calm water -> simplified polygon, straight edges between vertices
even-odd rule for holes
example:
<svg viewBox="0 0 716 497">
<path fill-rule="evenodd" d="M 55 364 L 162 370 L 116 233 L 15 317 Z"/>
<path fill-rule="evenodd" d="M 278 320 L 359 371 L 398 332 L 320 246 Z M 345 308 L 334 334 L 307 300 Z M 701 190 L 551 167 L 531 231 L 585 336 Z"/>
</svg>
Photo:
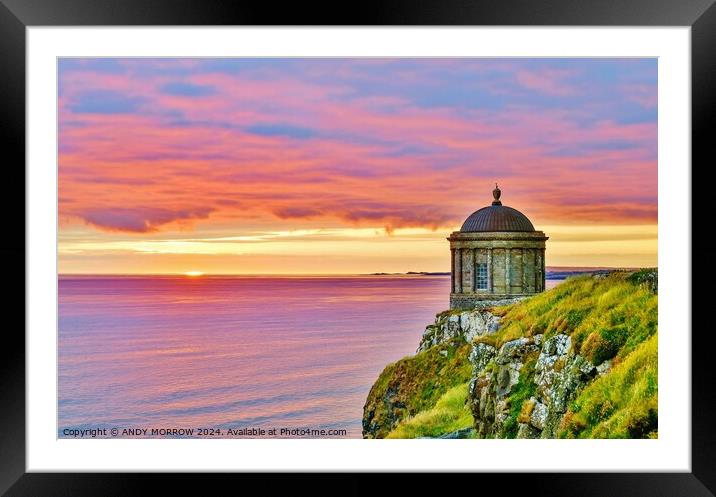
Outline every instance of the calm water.
<svg viewBox="0 0 716 497">
<path fill-rule="evenodd" d="M 203 277 L 199 278 L 171 277 L 60 278 L 59 288 L 59 437 L 64 429 L 111 428 L 235 428 L 279 428 L 346 429 L 348 437 L 360 438 L 362 409 L 368 390 L 386 364 L 414 352 L 425 325 L 432 321 L 436 313 L 448 307 L 449 276 L 380 276 L 376 277 Z"/>
</svg>

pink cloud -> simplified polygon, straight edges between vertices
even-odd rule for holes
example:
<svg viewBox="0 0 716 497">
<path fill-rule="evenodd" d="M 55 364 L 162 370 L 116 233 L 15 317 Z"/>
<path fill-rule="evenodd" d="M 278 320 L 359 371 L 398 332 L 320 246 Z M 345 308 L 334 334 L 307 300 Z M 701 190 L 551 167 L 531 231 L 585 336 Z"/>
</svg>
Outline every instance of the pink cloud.
<svg viewBox="0 0 716 497">
<path fill-rule="evenodd" d="M 188 222 L 207 218 L 212 209 L 203 207 L 193 210 L 171 209 L 165 209 L 153 207 L 113 207 L 108 209 L 95 209 L 76 212 L 75 216 L 80 217 L 87 223 L 103 230 L 136 233 L 144 233 L 155 232 L 167 224 L 176 223 L 186 226 Z"/>
</svg>

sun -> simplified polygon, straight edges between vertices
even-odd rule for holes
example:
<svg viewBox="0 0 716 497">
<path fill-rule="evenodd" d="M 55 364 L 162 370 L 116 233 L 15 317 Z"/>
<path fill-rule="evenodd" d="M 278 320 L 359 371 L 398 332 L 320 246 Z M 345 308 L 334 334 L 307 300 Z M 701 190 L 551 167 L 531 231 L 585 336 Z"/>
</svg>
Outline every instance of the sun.
<svg viewBox="0 0 716 497">
<path fill-rule="evenodd" d="M 186 276 L 191 277 L 197 277 L 202 276 L 205 274 L 203 272 L 199 271 L 189 271 L 182 273 Z"/>
</svg>

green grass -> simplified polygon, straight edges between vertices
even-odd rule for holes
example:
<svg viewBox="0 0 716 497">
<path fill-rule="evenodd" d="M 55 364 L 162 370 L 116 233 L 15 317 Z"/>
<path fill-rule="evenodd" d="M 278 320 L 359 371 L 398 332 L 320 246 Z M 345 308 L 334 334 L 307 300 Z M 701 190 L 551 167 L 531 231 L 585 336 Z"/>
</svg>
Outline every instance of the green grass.
<svg viewBox="0 0 716 497">
<path fill-rule="evenodd" d="M 563 419 L 562 426 L 558 434 L 562 438 L 656 438 L 658 431 L 657 421 L 658 405 L 658 354 L 658 339 L 656 335 L 637 346 L 623 361 L 606 374 L 587 386 L 577 397 Z"/>
<path fill-rule="evenodd" d="M 537 359 L 537 354 L 527 358 L 520 372 L 519 380 L 510 392 L 509 399 L 509 416 L 505 419 L 502 430 L 504 438 L 515 438 L 517 434 L 519 426 L 519 418 L 523 408 L 524 402 L 528 400 L 535 395 L 536 390 L 536 386 L 534 382 L 534 369 Z"/>
<path fill-rule="evenodd" d="M 403 420 L 385 438 L 405 438 L 434 437 L 457 430 L 472 427 L 473 419 L 467 404 L 468 386 L 467 382 L 447 390 L 438 400 L 435 406 Z"/>
<path fill-rule="evenodd" d="M 522 337 L 544 334 L 545 339 L 560 333 L 572 335 L 572 347 L 596 365 L 608 359 L 622 359 L 657 331 L 657 320 L 658 296 L 628 273 L 617 272 L 603 278 L 593 278 L 587 275 L 569 278 L 562 284 L 551 290 L 535 296 L 523 302 L 494 310 L 502 316 L 503 325 L 496 334 L 479 337 L 475 340 L 488 342 L 498 348 L 506 342 Z"/>
<path fill-rule="evenodd" d="M 374 435 L 377 439 L 386 436 L 399 421 L 436 405 L 437 401 L 452 387 L 465 383 L 470 379 L 471 367 L 468 358 L 471 346 L 463 343 L 457 346 L 441 345 L 433 347 L 414 356 L 407 357 L 388 365 L 370 390 L 364 409 L 364 414 L 372 412 L 372 421 L 378 424 L 379 428 Z M 447 351 L 447 356 L 440 355 L 440 351 Z"/>
</svg>

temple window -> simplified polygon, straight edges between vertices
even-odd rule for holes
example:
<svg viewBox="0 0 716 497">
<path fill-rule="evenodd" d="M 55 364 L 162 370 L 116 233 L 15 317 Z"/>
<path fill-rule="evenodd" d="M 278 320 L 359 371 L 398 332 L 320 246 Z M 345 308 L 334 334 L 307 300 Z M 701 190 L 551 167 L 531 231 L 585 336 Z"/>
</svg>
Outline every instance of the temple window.
<svg viewBox="0 0 716 497">
<path fill-rule="evenodd" d="M 487 263 L 478 263 L 476 266 L 476 290 L 488 290 L 488 282 Z"/>
</svg>

